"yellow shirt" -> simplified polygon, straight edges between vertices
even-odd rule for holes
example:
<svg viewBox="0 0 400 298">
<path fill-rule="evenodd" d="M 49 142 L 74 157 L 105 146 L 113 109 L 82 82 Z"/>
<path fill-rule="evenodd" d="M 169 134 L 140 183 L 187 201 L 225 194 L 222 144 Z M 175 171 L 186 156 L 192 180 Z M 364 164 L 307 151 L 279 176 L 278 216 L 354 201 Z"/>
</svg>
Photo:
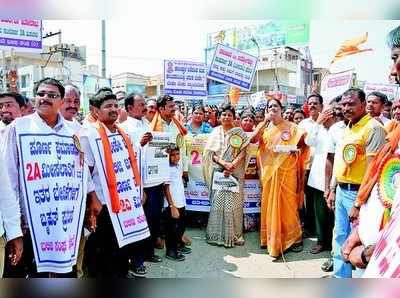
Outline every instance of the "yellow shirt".
<svg viewBox="0 0 400 298">
<path fill-rule="evenodd" d="M 337 166 L 335 169 L 336 180 L 340 183 L 362 184 L 361 183 L 368 165 L 367 157 L 374 156 L 385 141 L 385 131 L 383 126 L 378 121 L 374 119 L 368 114 L 367 114 L 353 125 L 349 124 L 344 131 L 343 140 L 339 152 L 340 155 L 337 159 Z M 354 144 L 357 150 L 354 161 L 349 164 L 346 163 L 343 156 L 343 152 L 345 145 Z"/>
</svg>

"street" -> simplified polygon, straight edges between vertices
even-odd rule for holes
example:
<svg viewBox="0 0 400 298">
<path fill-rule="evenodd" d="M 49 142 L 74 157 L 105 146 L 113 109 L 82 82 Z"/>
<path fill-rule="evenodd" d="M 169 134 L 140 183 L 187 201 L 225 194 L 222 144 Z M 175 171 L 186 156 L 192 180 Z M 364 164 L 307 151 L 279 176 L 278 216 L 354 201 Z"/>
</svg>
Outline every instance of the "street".
<svg viewBox="0 0 400 298">
<path fill-rule="evenodd" d="M 227 249 L 223 247 L 212 246 L 206 243 L 205 238 L 205 228 L 188 228 L 187 233 L 192 239 L 192 253 L 186 256 L 186 260 L 182 262 L 177 262 L 166 259 L 164 250 L 156 250 L 156 254 L 163 257 L 163 262 L 158 264 L 150 263 L 145 263 L 148 270 L 146 277 L 151 278 L 211 278 L 222 277 L 227 278 L 231 277 L 235 278 L 320 278 L 329 275 L 320 269 L 321 264 L 325 261 L 330 252 L 325 252 L 315 255 L 308 253 L 309 249 L 315 242 L 315 238 L 307 239 L 304 242 L 304 250 L 300 253 L 295 253 L 291 252 L 284 255 L 286 262 L 280 259 L 274 263 L 265 250 L 259 248 L 259 232 L 251 232 L 244 235 L 246 242 L 244 246 Z"/>
</svg>

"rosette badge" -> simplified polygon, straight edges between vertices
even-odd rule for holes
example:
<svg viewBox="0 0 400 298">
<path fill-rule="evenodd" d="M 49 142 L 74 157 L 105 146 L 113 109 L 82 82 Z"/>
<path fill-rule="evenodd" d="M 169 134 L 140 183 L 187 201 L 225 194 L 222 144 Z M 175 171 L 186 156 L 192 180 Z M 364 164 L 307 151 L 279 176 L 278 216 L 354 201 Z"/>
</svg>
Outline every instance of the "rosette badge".
<svg viewBox="0 0 400 298">
<path fill-rule="evenodd" d="M 233 135 L 229 138 L 229 142 L 232 147 L 236 149 L 238 149 L 242 146 L 243 142 L 243 140 L 241 136 L 237 135 Z"/>
<path fill-rule="evenodd" d="M 353 163 L 356 160 L 357 156 L 357 148 L 355 144 L 347 144 L 343 149 L 343 160 L 349 165 Z"/>
</svg>

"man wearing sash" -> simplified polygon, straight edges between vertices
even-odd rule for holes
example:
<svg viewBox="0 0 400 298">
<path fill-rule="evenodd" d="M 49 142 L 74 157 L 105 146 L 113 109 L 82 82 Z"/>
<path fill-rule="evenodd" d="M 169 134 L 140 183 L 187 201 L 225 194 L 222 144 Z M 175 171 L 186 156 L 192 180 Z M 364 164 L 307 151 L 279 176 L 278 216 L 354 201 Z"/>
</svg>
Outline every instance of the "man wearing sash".
<svg viewBox="0 0 400 298">
<path fill-rule="evenodd" d="M 369 164 L 385 140 L 385 131 L 382 125 L 376 120 L 366 113 L 366 98 L 365 94 L 361 89 L 355 88 L 351 88 L 343 94 L 341 102 L 344 116 L 350 121 L 344 132 L 343 139 L 340 145 L 341 157 L 337 159 L 337 165 L 334 170 L 335 180 L 337 187 L 330 189 L 331 193 L 335 195 L 335 225 L 334 240 L 333 244 L 334 248 L 334 276 L 339 278 L 352 277 L 352 270 L 351 265 L 342 258 L 341 251 L 342 246 L 352 230 L 352 222 L 357 216 L 353 215 L 353 210 L 358 210 L 360 207 L 355 199 L 360 188 L 361 183 Z"/>
<path fill-rule="evenodd" d="M 188 163 L 186 155 L 186 151 L 184 137 L 187 133 L 187 131 L 174 115 L 176 110 L 173 97 L 164 94 L 157 99 L 157 111 L 152 120 L 150 127 L 150 131 L 170 133 L 170 142 L 176 145 L 180 148 L 181 152 L 184 176 L 187 180 L 188 174 Z M 146 195 L 146 200 L 144 204 L 145 213 L 149 223 L 149 226 L 153 243 L 153 246 L 156 246 L 157 238 L 161 237 L 160 228 L 160 222 L 164 200 L 164 194 L 163 183 L 154 183 L 156 184 L 144 185 L 144 191 Z M 154 249 L 149 247 L 149 250 L 153 250 L 153 254 L 148 257 L 150 261 L 157 261 L 158 257 L 154 255 Z"/>
<path fill-rule="evenodd" d="M 85 215 L 88 172 L 80 146 L 79 139 L 72 128 L 66 124 L 64 118 L 58 113 L 63 101 L 65 90 L 60 82 L 51 78 L 46 78 L 35 84 L 34 92 L 36 97 L 37 111 L 31 115 L 16 119 L 10 126 L 5 139 L 4 150 L 5 165 L 8 171 L 12 187 L 19 197 L 22 216 L 22 225 L 24 232 L 24 243 L 23 266 L 27 268 L 26 274 L 19 277 L 32 276 L 47 277 L 64 276 L 73 277 L 72 268 L 77 259 L 79 242 Z M 34 255 L 35 263 L 31 262 Z"/>
<path fill-rule="evenodd" d="M 128 273 L 128 258 L 132 248 L 131 244 L 146 238 L 150 236 L 145 215 L 141 203 L 141 196 L 140 189 L 141 179 L 135 151 L 130 137 L 116 123 L 118 116 L 118 103 L 115 95 L 109 91 L 97 92 L 93 102 L 98 111 L 98 122 L 82 131 L 82 146 L 86 156 L 85 161 L 89 165 L 93 178 L 97 195 L 103 206 L 97 220 L 97 229 L 89 238 L 91 250 L 88 256 L 88 269 L 90 277 L 126 277 Z"/>
</svg>

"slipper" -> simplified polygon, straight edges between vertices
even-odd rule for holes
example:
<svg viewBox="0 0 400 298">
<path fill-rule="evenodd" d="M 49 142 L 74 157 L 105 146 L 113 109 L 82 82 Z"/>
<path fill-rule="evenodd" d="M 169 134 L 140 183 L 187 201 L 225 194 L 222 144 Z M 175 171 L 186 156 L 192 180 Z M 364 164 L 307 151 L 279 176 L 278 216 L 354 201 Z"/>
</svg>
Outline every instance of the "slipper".
<svg viewBox="0 0 400 298">
<path fill-rule="evenodd" d="M 303 248 L 303 244 L 301 243 L 296 243 L 298 244 L 293 244 L 291 248 L 289 249 L 293 252 L 297 253 L 302 252 Z"/>
<path fill-rule="evenodd" d="M 317 254 L 323 251 L 324 251 L 324 247 L 321 245 L 317 244 L 313 246 L 312 246 L 309 252 L 312 254 Z"/>
<path fill-rule="evenodd" d="M 328 260 L 324 262 L 321 266 L 321 270 L 325 272 L 332 272 L 333 270 L 333 258 L 329 258 Z"/>
</svg>

